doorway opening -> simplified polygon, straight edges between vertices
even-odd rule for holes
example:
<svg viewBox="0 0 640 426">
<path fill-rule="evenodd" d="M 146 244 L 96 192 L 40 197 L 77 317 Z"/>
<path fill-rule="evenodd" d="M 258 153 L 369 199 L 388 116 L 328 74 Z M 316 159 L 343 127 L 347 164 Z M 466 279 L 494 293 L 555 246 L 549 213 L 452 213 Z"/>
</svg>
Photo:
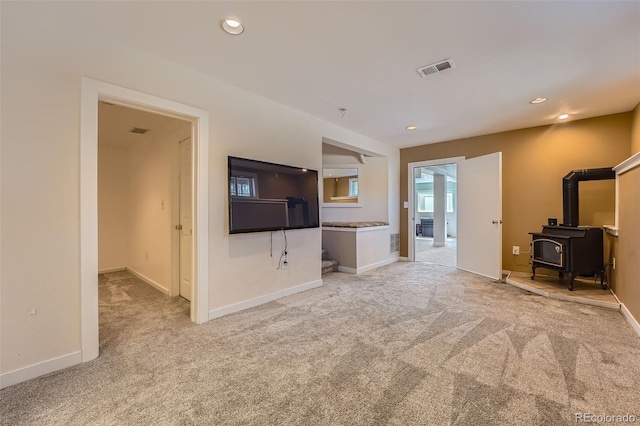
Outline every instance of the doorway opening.
<svg viewBox="0 0 640 426">
<path fill-rule="evenodd" d="M 431 263 L 446 266 L 456 267 L 457 245 L 457 163 L 446 163 L 436 165 L 418 166 L 413 168 L 413 200 L 413 214 L 415 225 L 415 230 L 413 234 L 414 256 L 415 261 Z"/>
<path fill-rule="evenodd" d="M 98 110 L 100 101 L 115 105 L 123 106 L 188 121 L 191 129 L 191 157 L 193 170 L 191 174 L 191 189 L 192 199 L 190 203 L 192 215 L 191 261 L 189 266 L 192 284 L 190 307 L 191 320 L 198 323 L 208 321 L 208 295 L 209 291 L 208 268 L 208 147 L 209 143 L 208 126 L 208 112 L 194 107 L 88 78 L 83 77 L 81 82 L 80 205 L 80 257 L 81 337 L 82 361 L 87 362 L 97 357 L 99 353 L 98 320 L 98 272 L 99 268 L 98 241 Z M 167 209 L 167 200 L 163 206 Z"/>
<path fill-rule="evenodd" d="M 409 218 L 407 231 L 409 236 L 416 236 L 416 225 L 421 223 L 416 221 L 418 199 L 415 179 L 423 176 L 423 168 L 452 164 L 456 164 L 456 189 L 453 197 L 454 209 L 456 213 L 456 268 L 494 279 L 501 279 L 502 273 L 502 152 L 496 152 L 472 158 L 456 157 L 408 164 L 408 208 Z M 435 213 L 439 211 L 446 219 L 446 198 L 440 210 L 434 206 L 434 242 L 438 241 L 436 233 L 446 236 L 446 222 L 441 219 L 438 225 Z M 409 237 L 409 245 L 408 261 L 416 261 L 416 237 Z M 441 193 L 446 194 L 446 177 L 439 177 Z M 434 190 L 434 203 L 437 198 Z M 434 173 L 434 187 L 436 181 Z"/>
<path fill-rule="evenodd" d="M 125 270 L 159 291 L 170 296 L 179 295 L 191 301 L 191 242 L 192 234 L 191 183 L 193 179 L 191 164 L 191 122 L 181 119 L 101 101 L 98 106 L 98 273 L 108 273 Z"/>
</svg>

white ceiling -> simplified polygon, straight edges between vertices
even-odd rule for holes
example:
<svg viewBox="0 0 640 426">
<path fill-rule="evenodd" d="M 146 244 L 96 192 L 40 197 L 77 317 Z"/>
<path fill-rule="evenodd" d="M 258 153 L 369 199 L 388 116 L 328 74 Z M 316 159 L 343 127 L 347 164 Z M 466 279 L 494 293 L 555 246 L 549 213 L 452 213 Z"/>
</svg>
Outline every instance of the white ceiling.
<svg viewBox="0 0 640 426">
<path fill-rule="evenodd" d="M 189 122 L 166 116 L 118 105 L 114 105 L 109 103 L 101 102 L 98 105 L 98 142 L 100 146 L 104 146 L 121 149 L 128 149 L 137 142 L 151 138 L 155 138 L 165 130 L 177 128 L 181 122 L 186 126 L 190 126 Z M 135 127 L 145 129 L 149 129 L 149 131 L 143 134 L 132 133 L 130 130 Z"/>
<path fill-rule="evenodd" d="M 79 25 L 113 39 L 329 121 L 375 139 L 400 147 L 404 147 L 553 123 L 559 113 L 569 112 L 572 120 L 629 111 L 640 101 L 640 2 L 586 1 L 434 2 L 324 2 L 233 2 L 61 2 L 60 24 Z M 421 79 L 415 68 L 449 58 L 455 63 L 456 68 Z M 246 31 L 238 37 L 223 33 L 217 25 L 220 19 L 229 15 L 241 19 Z M 549 101 L 538 106 L 527 103 L 535 97 L 549 97 Z M 419 127 L 411 133 L 403 128 L 411 123 Z M 337 109 L 348 108 L 343 117 Z"/>
</svg>

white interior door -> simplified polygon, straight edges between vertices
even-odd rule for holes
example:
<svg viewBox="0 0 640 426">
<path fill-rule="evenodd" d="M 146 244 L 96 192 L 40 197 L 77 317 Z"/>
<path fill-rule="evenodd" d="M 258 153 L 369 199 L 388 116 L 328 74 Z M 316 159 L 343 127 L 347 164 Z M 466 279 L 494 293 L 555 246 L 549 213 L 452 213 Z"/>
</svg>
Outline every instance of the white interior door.
<svg viewBox="0 0 640 426">
<path fill-rule="evenodd" d="M 458 268 L 495 279 L 500 279 L 502 274 L 502 154 L 498 152 L 462 161 L 458 165 L 458 227 L 457 264 Z"/>
<path fill-rule="evenodd" d="M 179 198 L 180 220 L 179 230 L 180 234 L 179 277 L 179 295 L 188 300 L 191 300 L 192 294 L 192 271 L 191 269 L 192 261 L 192 183 L 191 179 L 192 173 L 191 152 L 191 137 L 179 143 L 181 155 L 180 164 L 180 194 Z"/>
</svg>

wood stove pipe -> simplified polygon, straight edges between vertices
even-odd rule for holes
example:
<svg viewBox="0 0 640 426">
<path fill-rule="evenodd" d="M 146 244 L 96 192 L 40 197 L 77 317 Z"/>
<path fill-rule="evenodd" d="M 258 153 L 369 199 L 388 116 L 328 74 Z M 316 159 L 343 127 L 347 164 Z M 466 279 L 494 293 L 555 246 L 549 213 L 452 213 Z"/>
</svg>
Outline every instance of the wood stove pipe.
<svg viewBox="0 0 640 426">
<path fill-rule="evenodd" d="M 563 226 L 575 227 L 579 225 L 579 201 L 578 182 L 583 181 L 602 180 L 615 178 L 615 172 L 610 168 L 599 168 L 595 169 L 589 169 L 573 170 L 563 178 Z"/>
</svg>

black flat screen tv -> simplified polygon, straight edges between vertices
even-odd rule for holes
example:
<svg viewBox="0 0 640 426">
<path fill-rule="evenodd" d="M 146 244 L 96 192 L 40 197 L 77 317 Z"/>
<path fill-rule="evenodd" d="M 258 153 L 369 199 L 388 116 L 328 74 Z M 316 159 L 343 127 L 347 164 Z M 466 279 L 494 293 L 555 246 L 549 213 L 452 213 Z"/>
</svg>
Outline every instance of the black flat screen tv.
<svg viewBox="0 0 640 426">
<path fill-rule="evenodd" d="M 315 170 L 228 156 L 229 219 L 229 234 L 309 228 L 319 227 L 318 172 Z"/>
</svg>

